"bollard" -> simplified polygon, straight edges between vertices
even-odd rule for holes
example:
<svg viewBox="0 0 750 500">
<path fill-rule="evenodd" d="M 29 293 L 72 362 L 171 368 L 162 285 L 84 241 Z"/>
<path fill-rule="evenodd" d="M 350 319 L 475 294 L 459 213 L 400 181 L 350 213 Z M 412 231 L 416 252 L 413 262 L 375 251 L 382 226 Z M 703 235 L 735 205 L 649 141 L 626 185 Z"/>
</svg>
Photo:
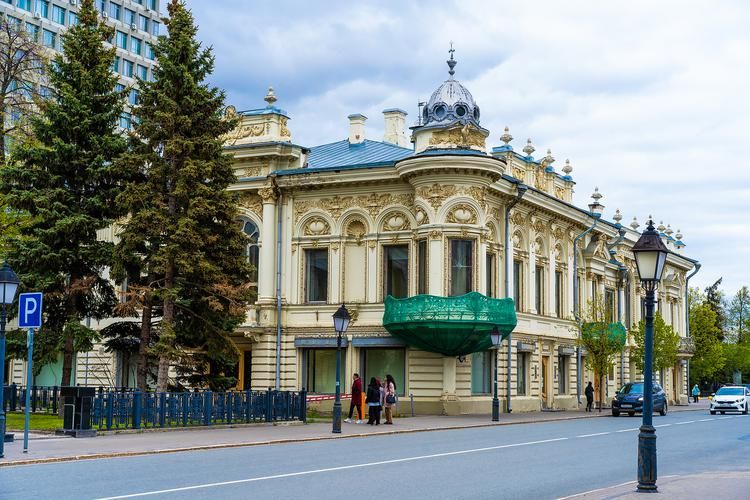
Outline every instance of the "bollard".
<svg viewBox="0 0 750 500">
<path fill-rule="evenodd" d="M 133 404 L 132 427 L 135 429 L 141 429 L 142 398 L 142 394 L 139 390 L 134 392 L 132 402 L 133 400 Z"/>
<path fill-rule="evenodd" d="M 411 393 L 409 394 L 410 398 L 411 412 L 411 416 L 413 417 L 415 416 L 414 405 L 414 400 L 413 393 Z"/>
</svg>

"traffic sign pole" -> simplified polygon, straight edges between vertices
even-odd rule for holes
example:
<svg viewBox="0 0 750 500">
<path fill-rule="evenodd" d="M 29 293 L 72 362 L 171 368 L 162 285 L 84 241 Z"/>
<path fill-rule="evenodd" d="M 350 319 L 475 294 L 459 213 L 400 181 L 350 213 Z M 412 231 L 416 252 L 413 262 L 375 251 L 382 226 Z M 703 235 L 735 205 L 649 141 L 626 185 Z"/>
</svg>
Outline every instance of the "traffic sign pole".
<svg viewBox="0 0 750 500">
<path fill-rule="evenodd" d="M 23 452 L 28 453 L 28 440 L 30 417 L 30 407 L 32 379 L 33 351 L 34 329 L 29 327 L 27 337 L 27 351 L 28 349 L 27 362 L 26 391 L 25 398 L 25 415 L 24 438 L 24 447 Z"/>
</svg>

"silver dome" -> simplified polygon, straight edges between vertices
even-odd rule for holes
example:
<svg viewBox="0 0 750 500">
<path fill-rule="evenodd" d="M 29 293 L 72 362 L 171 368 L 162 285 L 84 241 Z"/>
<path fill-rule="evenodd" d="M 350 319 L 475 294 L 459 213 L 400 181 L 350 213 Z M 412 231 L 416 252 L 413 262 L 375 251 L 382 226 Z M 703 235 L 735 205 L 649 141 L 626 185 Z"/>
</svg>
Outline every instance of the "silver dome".
<svg viewBox="0 0 750 500">
<path fill-rule="evenodd" d="M 456 122 L 464 123 L 471 122 L 479 126 L 480 111 L 471 94 L 460 82 L 454 79 L 454 68 L 457 63 L 453 58 L 453 54 L 451 51 L 451 57 L 448 61 L 450 77 L 433 93 L 423 110 L 422 125 L 449 125 Z"/>
</svg>

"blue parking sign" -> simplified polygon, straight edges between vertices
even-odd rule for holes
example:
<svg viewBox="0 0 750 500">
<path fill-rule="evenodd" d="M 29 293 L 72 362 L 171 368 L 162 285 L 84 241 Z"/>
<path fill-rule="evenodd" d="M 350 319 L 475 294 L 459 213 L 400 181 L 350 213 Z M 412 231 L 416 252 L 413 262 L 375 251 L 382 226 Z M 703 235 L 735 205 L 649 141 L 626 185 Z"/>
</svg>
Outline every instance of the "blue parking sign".
<svg viewBox="0 0 750 500">
<path fill-rule="evenodd" d="M 33 293 L 23 293 L 19 295 L 19 313 L 18 315 L 20 328 L 40 328 L 42 324 L 42 302 L 43 294 L 40 292 L 35 292 Z"/>
</svg>

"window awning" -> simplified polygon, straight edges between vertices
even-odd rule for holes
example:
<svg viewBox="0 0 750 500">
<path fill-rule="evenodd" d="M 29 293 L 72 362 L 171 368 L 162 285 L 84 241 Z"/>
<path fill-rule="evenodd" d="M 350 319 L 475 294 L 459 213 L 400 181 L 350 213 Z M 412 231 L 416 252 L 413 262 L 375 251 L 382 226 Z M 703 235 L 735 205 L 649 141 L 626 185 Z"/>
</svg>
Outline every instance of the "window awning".
<svg viewBox="0 0 750 500">
<path fill-rule="evenodd" d="M 389 333 L 402 340 L 408 345 L 419 349 L 451 356 L 459 356 L 486 350 L 492 346 L 490 334 L 496 326 L 504 339 L 512 332 L 517 323 L 514 301 L 510 298 L 502 299 L 489 298 L 477 292 L 471 292 L 462 296 L 445 297 L 422 295 L 401 299 L 396 299 L 390 296 L 386 297 L 383 325 Z"/>
</svg>

